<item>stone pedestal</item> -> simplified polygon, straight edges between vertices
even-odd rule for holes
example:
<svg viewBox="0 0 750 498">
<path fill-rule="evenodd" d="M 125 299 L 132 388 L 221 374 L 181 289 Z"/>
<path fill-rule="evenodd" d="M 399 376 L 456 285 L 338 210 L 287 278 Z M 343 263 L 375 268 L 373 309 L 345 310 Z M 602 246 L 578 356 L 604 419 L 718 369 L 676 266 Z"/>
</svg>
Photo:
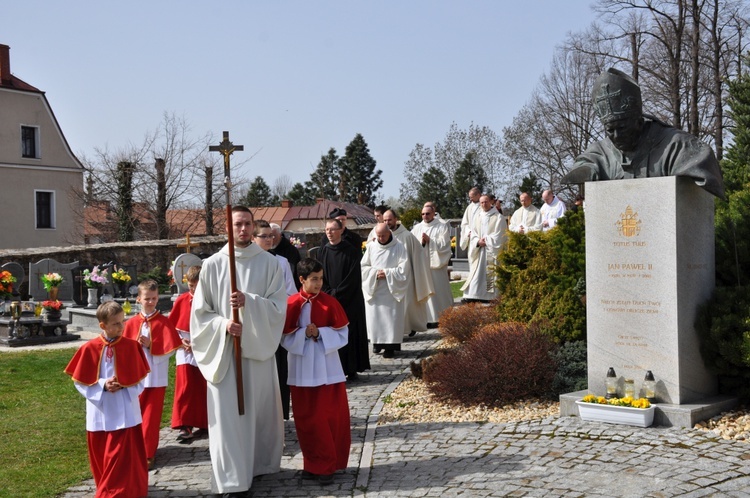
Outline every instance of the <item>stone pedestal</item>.
<svg viewBox="0 0 750 498">
<path fill-rule="evenodd" d="M 694 325 L 698 306 L 709 298 L 714 287 L 714 198 L 687 178 L 664 177 L 586 183 L 586 253 L 588 372 L 589 392 L 605 394 L 605 376 L 609 367 L 614 367 L 620 384 L 620 397 L 625 377 L 634 379 L 638 393 L 647 370 L 652 370 L 657 382 L 657 401 L 677 405 L 694 402 L 716 394 L 716 379 L 704 366 Z"/>
<path fill-rule="evenodd" d="M 69 334 L 67 331 L 68 321 L 63 320 L 51 321 L 44 321 L 41 317 L 27 316 L 22 316 L 16 328 L 16 321 L 10 317 L 4 316 L 0 316 L 0 344 L 11 347 L 17 347 L 47 344 L 78 340 L 79 336 L 75 334 Z"/>
</svg>

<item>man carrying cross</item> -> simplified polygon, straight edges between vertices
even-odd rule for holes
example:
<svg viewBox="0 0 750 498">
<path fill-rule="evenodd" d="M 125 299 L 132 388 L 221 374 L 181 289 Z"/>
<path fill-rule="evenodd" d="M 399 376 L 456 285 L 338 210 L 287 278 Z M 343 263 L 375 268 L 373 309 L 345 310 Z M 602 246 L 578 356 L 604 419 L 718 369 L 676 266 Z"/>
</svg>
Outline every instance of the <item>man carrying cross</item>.
<svg viewBox="0 0 750 498">
<path fill-rule="evenodd" d="M 227 496 L 245 496 L 255 476 L 279 471 L 284 439 L 282 411 L 275 357 L 285 319 L 287 298 L 282 271 L 274 256 L 252 243 L 254 225 L 252 213 L 244 206 L 231 207 L 229 243 L 218 252 L 204 261 L 193 300 L 191 324 L 192 350 L 199 368 L 208 382 L 209 445 L 212 464 L 212 491 Z M 236 276 L 235 286 L 227 285 Z M 240 350 L 239 363 L 234 354 Z M 229 276 L 236 266 L 235 276 Z"/>
</svg>

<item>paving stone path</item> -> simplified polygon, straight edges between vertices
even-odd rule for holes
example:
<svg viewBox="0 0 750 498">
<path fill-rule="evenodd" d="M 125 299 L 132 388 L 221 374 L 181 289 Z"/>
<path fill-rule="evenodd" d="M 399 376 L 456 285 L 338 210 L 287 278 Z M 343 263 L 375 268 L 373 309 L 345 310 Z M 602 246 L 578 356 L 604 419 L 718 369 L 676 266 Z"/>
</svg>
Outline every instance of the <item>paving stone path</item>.
<svg viewBox="0 0 750 498">
<path fill-rule="evenodd" d="M 286 421 L 286 443 L 279 473 L 255 478 L 250 495 L 254 497 L 319 497 L 323 496 L 402 497 L 464 496 L 469 497 L 528 496 L 602 497 L 625 496 L 633 497 L 714 496 L 750 497 L 750 443 L 725 441 L 711 434 L 689 429 L 655 427 L 646 429 L 586 422 L 570 417 L 502 424 L 488 423 L 392 423 L 376 425 L 384 399 L 408 373 L 410 362 L 432 348 L 438 339 L 436 330 L 406 340 L 400 357 L 390 361 L 377 355 L 371 356 L 372 370 L 347 385 L 352 421 L 352 446 L 348 469 L 337 474 L 332 485 L 324 487 L 315 482 L 301 479 L 302 459 L 292 421 Z M 189 445 L 178 444 L 172 429 L 163 429 L 155 467 L 149 475 L 149 497 L 212 497 L 210 490 L 210 462 L 207 439 L 198 440 Z M 68 490 L 64 498 L 81 498 L 94 496 L 93 481 L 87 481 Z"/>
</svg>

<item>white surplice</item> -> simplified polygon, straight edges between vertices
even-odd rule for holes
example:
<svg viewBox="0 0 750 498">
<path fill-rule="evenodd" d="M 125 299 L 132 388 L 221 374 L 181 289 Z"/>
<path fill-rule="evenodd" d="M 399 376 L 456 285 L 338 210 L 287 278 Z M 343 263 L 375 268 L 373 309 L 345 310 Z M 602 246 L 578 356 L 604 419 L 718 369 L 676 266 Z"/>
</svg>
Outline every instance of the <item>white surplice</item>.
<svg viewBox="0 0 750 498">
<path fill-rule="evenodd" d="M 411 277 L 409 281 L 409 288 L 405 297 L 406 317 L 404 334 L 408 335 L 411 330 L 422 331 L 426 330 L 428 321 L 427 302 L 429 298 L 434 292 L 428 259 L 426 258 L 420 242 L 413 234 L 402 225 L 398 224 L 396 229 L 392 231 L 393 236 L 403 244 L 407 251 Z"/>
<path fill-rule="evenodd" d="M 481 211 L 481 207 L 479 201 L 475 202 L 471 202 L 467 207 L 463 215 L 460 227 L 461 228 L 459 245 L 462 250 L 467 250 L 469 242 L 471 228 L 475 215 Z"/>
<path fill-rule="evenodd" d="M 377 240 L 368 242 L 366 250 L 361 262 L 362 286 L 364 296 L 368 337 L 372 344 L 402 344 L 406 320 L 405 297 L 408 290 L 408 282 L 411 277 L 408 261 L 407 250 L 393 235 L 389 244 L 382 245 Z M 377 279 L 377 271 L 382 269 L 387 277 L 383 279 Z"/>
<path fill-rule="evenodd" d="M 226 331 L 226 326 L 231 317 L 228 250 L 226 244 L 220 251 L 204 261 L 193 301 L 193 314 L 191 318 L 192 349 L 199 368 L 208 382 L 209 445 L 212 463 L 212 491 L 218 494 L 249 490 L 254 476 L 279 472 L 284 438 L 283 418 L 275 358 L 285 320 L 287 297 L 282 269 L 275 257 L 252 243 L 247 248 L 235 248 L 237 288 L 245 295 L 245 306 L 239 310 L 243 329 L 241 338 L 244 397 L 244 416 L 238 414 L 233 338 Z"/>
<path fill-rule="evenodd" d="M 557 219 L 565 215 L 566 207 L 564 203 L 557 196 L 553 196 L 553 200 L 551 204 L 544 203 L 540 209 L 540 213 L 542 222 L 547 221 L 549 226 L 545 227 L 542 227 L 544 232 L 556 227 Z"/>
<path fill-rule="evenodd" d="M 521 207 L 515 211 L 510 220 L 509 230 L 513 232 L 519 232 L 520 228 L 523 227 L 525 233 L 536 231 L 540 231 L 542 227 L 542 221 L 541 214 L 538 208 L 530 204 L 528 207 Z"/>
<path fill-rule="evenodd" d="M 471 263 L 469 275 L 461 289 L 465 299 L 493 300 L 496 296 L 496 289 L 494 283 L 494 275 L 491 267 L 496 263 L 496 259 L 506 242 L 507 238 L 507 229 L 505 217 L 500 215 L 493 206 L 489 211 L 483 211 L 475 217 L 469 247 L 469 259 Z M 477 244 L 481 239 L 485 239 L 485 246 L 481 247 Z"/>
<path fill-rule="evenodd" d="M 430 237 L 430 241 L 420 249 L 429 263 L 430 272 L 432 279 L 434 294 L 427 299 L 427 314 L 428 322 L 435 323 L 439 321 L 440 314 L 446 309 L 452 306 L 453 302 L 452 292 L 450 286 L 448 271 L 448 266 L 452 255 L 451 248 L 450 226 L 435 217 L 429 224 L 423 220 L 412 229 L 412 233 L 419 242 L 425 233 Z"/>
</svg>

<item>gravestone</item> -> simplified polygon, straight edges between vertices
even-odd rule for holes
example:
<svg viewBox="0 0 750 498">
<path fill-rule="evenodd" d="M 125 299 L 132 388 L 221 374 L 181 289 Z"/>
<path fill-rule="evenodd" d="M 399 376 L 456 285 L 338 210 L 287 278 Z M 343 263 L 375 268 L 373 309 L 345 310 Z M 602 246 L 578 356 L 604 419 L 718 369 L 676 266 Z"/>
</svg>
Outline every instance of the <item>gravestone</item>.
<svg viewBox="0 0 750 498">
<path fill-rule="evenodd" d="M 191 266 L 202 266 L 202 261 L 198 256 L 191 253 L 183 253 L 176 257 L 172 270 L 174 279 L 178 294 L 181 294 L 188 291 L 187 283 L 183 283 L 183 278 Z"/>
<path fill-rule="evenodd" d="M 20 288 L 24 281 L 25 277 L 25 272 L 22 265 L 18 263 L 14 262 L 4 263 L 1 268 L 0 266 L 0 271 L 6 271 L 10 272 L 12 276 L 17 280 L 13 285 L 13 294 L 17 296 L 20 292 Z"/>
<path fill-rule="evenodd" d="M 588 380 L 588 391 L 602 396 L 605 392 L 605 376 L 609 367 L 615 368 L 621 388 L 625 378 L 633 378 L 639 390 L 647 370 L 651 370 L 657 382 L 657 401 L 680 405 L 705 399 L 717 392 L 716 378 L 706 369 L 701 356 L 699 339 L 694 326 L 698 307 L 710 298 L 714 285 L 714 197 L 683 176 L 654 178 L 586 183 L 586 265 Z"/>
<path fill-rule="evenodd" d="M 48 273 L 59 273 L 64 279 L 62 283 L 59 287 L 58 295 L 58 299 L 62 301 L 73 301 L 73 275 L 72 270 L 80 265 L 78 262 L 68 263 L 61 263 L 53 259 L 45 258 L 36 263 L 29 263 L 29 293 L 36 301 L 48 299 L 48 294 L 43 285 L 41 278 L 42 275 Z"/>
</svg>

